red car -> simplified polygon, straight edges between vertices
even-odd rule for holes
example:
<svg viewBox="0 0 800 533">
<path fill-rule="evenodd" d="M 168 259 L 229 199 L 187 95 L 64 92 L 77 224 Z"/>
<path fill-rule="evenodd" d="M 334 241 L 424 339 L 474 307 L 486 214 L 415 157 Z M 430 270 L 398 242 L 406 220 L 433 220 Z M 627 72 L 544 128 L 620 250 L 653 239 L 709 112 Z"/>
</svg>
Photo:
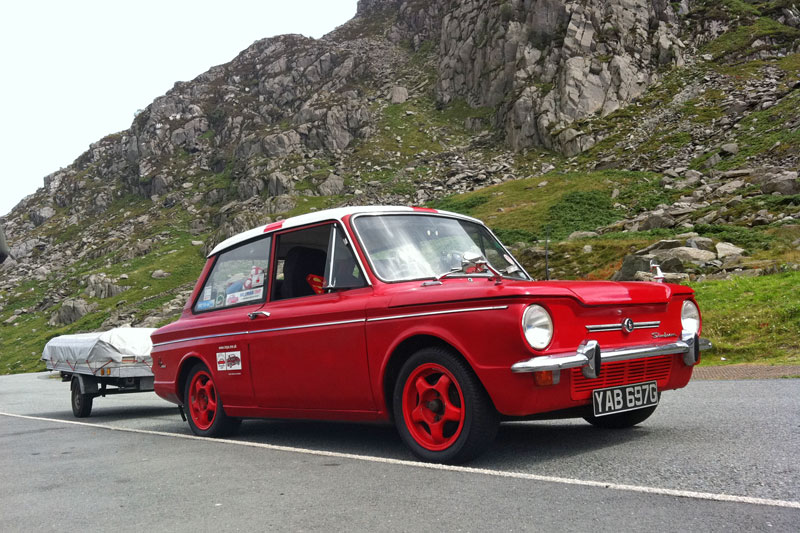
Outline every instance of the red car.
<svg viewBox="0 0 800 533">
<path fill-rule="evenodd" d="M 223 436 L 235 431 L 244 417 L 394 421 L 404 442 L 422 460 L 461 463 L 484 451 L 493 440 L 500 420 L 581 416 L 593 425 L 608 428 L 630 427 L 648 418 L 656 408 L 661 391 L 685 387 L 708 342 L 700 338 L 701 318 L 691 288 L 663 283 L 586 281 L 534 281 L 480 220 L 425 208 L 391 207 L 351 207 L 313 213 L 259 227 L 226 240 L 213 250 L 180 319 L 152 333 L 155 391 L 164 398 L 186 408 L 191 431 L 202 436 Z"/>
</svg>

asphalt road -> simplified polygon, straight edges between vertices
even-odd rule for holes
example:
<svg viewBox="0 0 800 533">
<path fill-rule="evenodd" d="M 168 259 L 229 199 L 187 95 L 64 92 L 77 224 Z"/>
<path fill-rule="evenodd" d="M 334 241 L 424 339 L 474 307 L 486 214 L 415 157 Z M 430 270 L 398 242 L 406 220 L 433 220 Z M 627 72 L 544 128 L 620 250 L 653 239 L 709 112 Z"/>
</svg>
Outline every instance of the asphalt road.
<svg viewBox="0 0 800 533">
<path fill-rule="evenodd" d="M 157 527 L 171 531 L 260 530 L 518 530 L 621 531 L 646 528 L 676 530 L 796 531 L 800 514 L 800 380 L 692 382 L 685 390 L 665 393 L 656 414 L 637 429 L 620 431 L 598 430 L 579 420 L 504 424 L 491 450 L 466 468 L 440 468 L 415 463 L 390 426 L 288 421 L 245 421 L 236 439 L 221 441 L 194 438 L 174 407 L 150 393 L 96 399 L 92 417 L 78 421 L 71 415 L 68 385 L 45 374 L 0 376 L 0 530 L 135 530 Z"/>
</svg>

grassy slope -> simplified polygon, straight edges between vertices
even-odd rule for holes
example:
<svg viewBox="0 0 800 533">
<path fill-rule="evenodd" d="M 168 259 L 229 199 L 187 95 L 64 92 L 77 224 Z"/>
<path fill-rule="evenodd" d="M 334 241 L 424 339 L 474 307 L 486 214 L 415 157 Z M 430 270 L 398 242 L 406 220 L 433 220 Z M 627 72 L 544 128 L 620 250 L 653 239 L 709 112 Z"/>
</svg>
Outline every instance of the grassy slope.
<svg viewBox="0 0 800 533">
<path fill-rule="evenodd" d="M 744 363 L 800 364 L 800 341 L 797 336 L 800 331 L 800 298 L 797 291 L 800 286 L 800 271 L 752 278 L 735 278 L 729 281 L 709 281 L 693 285 L 703 313 L 704 327 L 704 336 L 711 338 L 715 345 L 714 351 L 704 354 L 703 364 Z"/>
<path fill-rule="evenodd" d="M 698 81 L 710 70 L 737 80 L 742 86 L 750 79 L 757 79 L 765 66 L 781 69 L 789 80 L 800 75 L 800 57 L 796 54 L 777 60 L 706 64 L 667 73 L 660 84 L 646 93 L 638 102 L 601 119 L 597 118 L 578 125 L 585 132 L 603 132 L 604 139 L 594 149 L 571 160 L 540 149 L 515 155 L 514 170 L 517 176 L 535 176 L 544 163 L 553 164 L 558 170 L 539 176 L 513 181 L 435 202 L 434 206 L 479 217 L 495 230 L 505 243 L 533 243 L 549 231 L 551 239 L 561 239 L 576 230 L 590 230 L 631 214 L 676 200 L 683 191 L 666 191 L 659 184 L 660 174 L 614 170 L 590 171 L 592 164 L 610 155 L 624 159 L 627 136 L 652 112 L 667 103 L 687 84 Z M 112 254 L 83 263 L 66 280 L 50 279 L 44 283 L 28 282 L 0 298 L 0 374 L 43 369 L 38 359 L 45 342 L 52 336 L 96 329 L 114 309 L 133 309 L 139 317 L 171 300 L 176 290 L 194 282 L 204 262 L 199 249 L 190 244 L 192 238 L 186 229 L 189 221 L 174 209 L 152 223 L 142 238 L 161 233 L 168 236 L 147 255 L 119 265 Z M 705 318 L 705 334 L 715 340 L 716 349 L 705 357 L 703 364 L 729 362 L 798 363 L 798 300 L 799 273 L 693 284 Z M 361 182 L 381 182 L 387 191 L 412 197 L 418 181 L 429 177 L 431 168 L 416 163 L 421 153 L 433 155 L 467 145 L 473 133 L 464 128 L 464 118 L 490 119 L 493 109 L 472 109 L 462 101 L 437 109 L 431 93 L 396 106 L 377 101 L 374 110 L 381 118 L 374 136 L 358 145 L 346 161 L 344 179 L 351 184 L 359 171 Z M 597 238 L 554 244 L 551 267 L 563 277 L 606 279 L 617 269 L 624 255 L 677 232 L 668 229 L 647 232 L 607 234 Z M 57 329 L 46 324 L 55 308 L 23 314 L 14 325 L 3 324 L 18 309 L 34 309 L 48 291 L 65 285 L 72 297 L 86 296 L 76 280 L 99 271 L 114 277 L 126 272 L 129 290 L 114 298 L 92 301 L 100 307 L 74 324 Z M 719 170 L 755 165 L 760 155 L 769 150 L 800 150 L 798 131 L 786 131 L 774 126 L 797 114 L 797 92 L 775 107 L 753 113 L 741 123 L 740 153 L 717 164 Z M 703 235 L 744 246 L 755 258 L 799 262 L 799 254 L 790 243 L 799 236 L 789 228 L 705 226 L 694 229 Z M 786 35 L 789 30 L 756 18 L 747 30 L 708 44 L 708 52 L 719 58 L 747 49 L 757 36 Z M 719 93 L 708 91 L 683 105 L 678 114 L 695 124 L 713 124 L 725 111 L 718 106 Z M 657 131 L 639 151 L 646 154 L 656 149 L 675 150 L 690 140 L 687 132 L 668 128 Z M 347 197 L 299 196 L 297 206 L 287 216 L 341 204 Z M 107 210 L 118 214 L 107 222 L 112 226 L 145 211 L 133 201 Z M 74 239 L 85 228 L 56 226 L 57 216 L 51 228 L 46 223 L 40 231 L 56 235 L 58 239 Z M 309 177 L 309 190 L 333 170 L 334 160 L 320 159 Z M 779 210 L 778 199 L 746 199 L 737 209 L 752 211 L 760 209 Z M 425 55 L 431 52 L 423 46 L 423 52 L 411 55 L 409 68 L 429 71 Z M 230 168 L 202 187 L 231 188 Z M 488 162 L 501 148 L 486 147 L 472 155 Z M 154 280 L 149 275 L 157 268 L 173 273 L 168 279 Z M 739 0 L 726 0 L 727 9 L 751 9 Z M 714 153 L 710 151 L 691 165 L 699 167 Z M 609 197 L 615 188 L 622 192 L 613 202 Z M 593 246 L 591 254 L 582 252 L 586 244 Z"/>
<path fill-rule="evenodd" d="M 43 347 L 49 339 L 64 334 L 97 330 L 113 310 L 130 310 L 141 319 L 150 310 L 158 308 L 172 300 L 177 290 L 194 284 L 204 264 L 201 248 L 191 244 L 191 240 L 196 239 L 184 231 L 170 230 L 164 225 L 163 231 L 170 231 L 170 237 L 155 246 L 150 253 L 123 263 L 107 264 L 105 256 L 82 264 L 66 281 L 53 279 L 43 282 L 31 281 L 25 283 L 9 294 L 0 294 L 6 305 L 0 315 L 0 373 L 14 373 L 44 370 L 44 363 L 39 360 Z M 98 306 L 96 310 L 67 326 L 55 327 L 48 325 L 48 321 L 57 307 L 22 314 L 13 325 L 3 323 L 18 309 L 32 309 L 41 300 L 44 292 L 42 285 L 48 286 L 48 291 L 69 284 L 72 297 L 81 297 Z M 94 273 L 104 273 L 111 277 L 127 274 L 129 278 L 118 283 L 129 289 L 116 296 L 106 299 L 88 298 L 77 280 Z M 164 279 L 153 279 L 150 274 L 157 269 L 169 272 L 170 276 Z"/>
<path fill-rule="evenodd" d="M 585 171 L 554 171 L 546 176 L 506 183 L 433 202 L 434 206 L 476 216 L 487 222 L 506 243 L 542 241 L 547 227 L 553 239 L 561 239 L 573 231 L 590 230 L 609 222 L 622 212 L 606 199 L 615 187 L 622 191 L 616 201 L 626 206 L 627 215 L 675 201 L 683 191 L 668 191 L 659 185 L 660 174 L 619 171 Z M 740 362 L 775 364 L 800 364 L 800 345 L 798 315 L 800 304 L 800 274 L 795 272 L 752 278 L 737 278 L 732 281 L 711 281 L 693 284 L 704 314 L 705 333 L 715 341 L 715 347 L 702 364 L 724 364 Z M 732 65 L 707 64 L 692 70 L 676 70 L 634 104 L 603 119 L 582 125 L 584 130 L 605 132 L 606 137 L 595 148 L 577 157 L 580 167 L 609 156 L 623 156 L 626 136 L 652 111 L 672 99 L 681 89 L 710 70 L 729 77 L 740 87 L 761 76 L 764 68 L 776 68 L 784 73 L 784 80 L 795 80 L 800 74 L 800 55 L 793 54 L 777 60 L 740 62 Z M 663 238 L 667 238 L 683 230 L 658 230 L 646 232 L 606 234 L 596 238 L 552 245 L 551 270 L 570 278 L 607 278 L 620 264 L 622 256 Z M 741 152 L 716 164 L 715 169 L 726 170 L 757 165 L 761 155 L 774 151 L 794 153 L 800 149 L 800 132 L 780 127 L 796 115 L 800 96 L 796 90 L 770 109 L 755 111 L 742 120 L 738 138 Z M 754 259 L 800 263 L 800 253 L 792 244 L 800 235 L 797 227 L 765 226 L 761 227 L 697 225 L 694 231 L 719 241 L 727 241 L 744 247 Z M 710 127 L 725 113 L 718 103 L 722 96 L 710 90 L 678 108 L 679 118 Z M 800 197 L 755 196 L 730 209 L 729 214 L 750 213 L 763 209 L 775 213 L 800 204 Z M 691 140 L 687 133 L 673 126 L 658 130 L 640 150 L 643 154 L 658 148 L 669 151 Z M 715 44 L 714 52 L 722 54 L 740 50 L 738 40 Z M 712 150 L 693 161 L 691 166 L 705 171 L 704 161 L 717 151 Z M 523 172 L 526 162 L 521 155 L 516 164 Z M 586 255 L 581 248 L 591 244 L 592 252 Z M 535 276 L 542 277 L 544 272 L 530 272 Z"/>
</svg>

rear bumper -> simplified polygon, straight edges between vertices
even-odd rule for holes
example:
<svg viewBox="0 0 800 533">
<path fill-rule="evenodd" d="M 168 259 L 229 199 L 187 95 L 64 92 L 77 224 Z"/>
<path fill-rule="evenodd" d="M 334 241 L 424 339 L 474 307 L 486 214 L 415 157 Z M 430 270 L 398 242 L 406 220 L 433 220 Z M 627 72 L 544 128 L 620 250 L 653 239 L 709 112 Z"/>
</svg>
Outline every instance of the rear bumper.
<svg viewBox="0 0 800 533">
<path fill-rule="evenodd" d="M 683 354 L 683 361 L 686 366 L 693 366 L 699 362 L 699 351 L 711 349 L 712 345 L 708 339 L 701 338 L 694 334 L 684 332 L 681 336 L 681 340 L 669 343 L 643 345 L 603 350 L 596 340 L 583 341 L 576 351 L 534 357 L 530 359 L 518 362 L 511 366 L 511 372 L 518 373 L 549 371 L 558 371 L 571 368 L 581 368 L 586 378 L 596 378 L 599 374 L 602 363 L 607 363 L 674 354 Z"/>
</svg>

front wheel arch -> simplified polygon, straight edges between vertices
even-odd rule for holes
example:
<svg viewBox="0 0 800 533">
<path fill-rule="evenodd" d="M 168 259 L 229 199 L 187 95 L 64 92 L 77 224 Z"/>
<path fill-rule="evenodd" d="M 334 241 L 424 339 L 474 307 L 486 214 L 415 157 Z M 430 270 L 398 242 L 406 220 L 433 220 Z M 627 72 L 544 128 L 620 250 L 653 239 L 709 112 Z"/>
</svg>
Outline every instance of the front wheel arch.
<svg viewBox="0 0 800 533">
<path fill-rule="evenodd" d="M 466 357 L 456 347 L 439 337 L 425 334 L 411 336 L 404 340 L 394 348 L 384 369 L 382 383 L 383 403 L 391 421 L 394 421 L 393 402 L 394 390 L 399 373 L 403 366 L 410 357 L 423 348 L 438 347 L 448 351 L 458 358 L 472 370 L 494 408 L 494 403 L 489 396 L 485 386 Z"/>
<path fill-rule="evenodd" d="M 499 423 L 499 415 L 480 381 L 467 362 L 451 349 L 436 346 L 421 348 L 405 361 L 397 377 L 392 399 L 395 425 L 401 438 L 414 455 L 425 461 L 444 463 L 460 463 L 468 461 L 484 452 L 494 439 Z"/>
</svg>

